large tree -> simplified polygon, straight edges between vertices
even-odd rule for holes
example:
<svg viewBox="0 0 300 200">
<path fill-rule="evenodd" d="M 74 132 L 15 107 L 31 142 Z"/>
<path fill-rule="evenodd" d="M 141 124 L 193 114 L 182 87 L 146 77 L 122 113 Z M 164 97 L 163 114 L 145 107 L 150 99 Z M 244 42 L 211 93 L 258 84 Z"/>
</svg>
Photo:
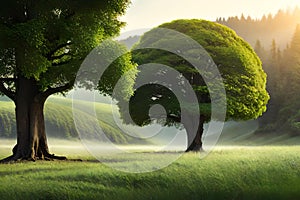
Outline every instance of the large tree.
<svg viewBox="0 0 300 200">
<path fill-rule="evenodd" d="M 266 88 L 266 75 L 263 70 L 261 61 L 250 46 L 232 30 L 220 24 L 202 20 L 177 20 L 169 23 L 162 24 L 159 28 L 165 28 L 174 30 L 187 35 L 199 43 L 209 54 L 218 68 L 224 81 L 227 100 L 227 106 L 226 119 L 237 120 L 248 120 L 256 118 L 265 112 L 267 103 L 269 98 Z M 187 131 L 188 145 L 187 151 L 199 151 L 202 147 L 203 124 L 211 120 L 211 94 L 219 91 L 210 90 L 202 75 L 205 75 L 205 70 L 201 75 L 188 61 L 173 53 L 156 49 L 139 49 L 140 47 L 151 46 L 151 44 L 162 44 L 159 46 L 173 45 L 179 47 L 178 52 L 182 51 L 179 44 L 175 44 L 177 40 L 172 37 L 173 43 L 166 41 L 167 36 L 163 34 L 171 35 L 167 32 L 154 29 L 143 35 L 139 43 L 135 47 L 133 54 L 134 61 L 140 65 L 151 63 L 159 63 L 170 67 L 178 71 L 182 75 L 170 77 L 168 79 L 177 79 L 176 85 L 184 84 L 183 77 L 188 81 L 196 95 L 200 113 L 194 113 L 195 109 L 186 109 L 190 115 L 189 120 L 182 121 L 181 116 L 182 108 L 180 107 L 182 99 L 176 99 L 174 92 L 167 87 L 154 81 L 140 88 L 137 88 L 134 95 L 130 100 L 129 105 L 131 117 L 134 122 L 139 125 L 146 125 L 152 122 L 153 118 L 149 117 L 149 108 L 157 103 L 161 105 L 165 108 L 167 119 L 161 121 L 158 114 L 155 120 L 160 121 L 165 125 L 182 124 Z M 143 70 L 148 70 L 147 74 L 156 73 L 155 76 L 162 77 L 167 74 L 166 70 L 154 65 L 144 65 Z M 191 122 L 196 119 L 199 120 L 196 134 L 192 133 Z M 188 99 L 182 105 L 188 108 L 191 103 Z M 199 59 L 201 63 L 201 55 L 196 55 L 195 60 Z M 187 51 L 193 51 L 191 43 L 191 49 L 184 49 Z M 137 76 L 137 81 L 141 78 L 146 78 Z M 200 119 L 195 117 L 200 114 Z"/>
<path fill-rule="evenodd" d="M 119 21 L 118 17 L 124 13 L 126 8 L 129 4 L 129 0 L 91 0 L 87 1 L 79 0 L 53 0 L 49 1 L 41 0 L 11 0 L 7 1 L 1 1 L 0 6 L 0 93 L 10 98 L 15 104 L 15 108 L 17 128 L 17 143 L 13 150 L 13 155 L 2 161 L 14 161 L 20 159 L 67 159 L 64 157 L 60 157 L 50 154 L 48 148 L 45 130 L 44 114 L 43 110 L 46 99 L 53 94 L 70 90 L 73 86 L 77 71 L 82 61 L 90 52 L 94 48 L 102 41 L 109 37 L 116 35 L 121 27 L 124 23 Z M 108 82 L 111 80 L 102 79 Z"/>
</svg>

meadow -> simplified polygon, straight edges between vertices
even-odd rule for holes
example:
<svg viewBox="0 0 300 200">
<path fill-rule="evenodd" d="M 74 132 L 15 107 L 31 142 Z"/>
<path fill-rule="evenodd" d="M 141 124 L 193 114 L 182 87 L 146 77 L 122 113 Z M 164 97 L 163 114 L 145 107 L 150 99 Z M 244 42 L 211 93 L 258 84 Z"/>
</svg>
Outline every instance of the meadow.
<svg viewBox="0 0 300 200">
<path fill-rule="evenodd" d="M 236 146 L 217 146 L 205 159 L 200 159 L 198 153 L 189 153 L 184 155 L 167 167 L 146 173 L 128 173 L 119 171 L 95 160 L 80 143 L 76 142 L 55 141 L 55 145 L 51 145 L 51 150 L 56 153 L 66 155 L 71 159 L 80 158 L 84 161 L 48 161 L 24 162 L 0 165 L 0 199 L 121 199 L 222 199 L 300 199 L 300 146 Z M 4 139 L 1 144 L 0 153 L 1 158 L 8 155 L 13 141 Z M 130 156 L 122 158 L 122 164 L 129 165 L 135 161 Z M 148 152 L 143 152 L 139 155 L 146 160 L 149 156 Z M 121 160 L 111 159 L 116 164 Z M 166 152 L 166 154 L 171 156 L 172 152 Z"/>
<path fill-rule="evenodd" d="M 52 137 L 49 138 L 50 151 L 58 155 L 66 155 L 70 161 L 50 161 L 20 162 L 12 164 L 0 164 L 0 199 L 117 199 L 199 199 L 300 199 L 300 137 L 292 137 L 286 134 L 275 135 L 271 134 L 254 134 L 258 124 L 254 121 L 236 123 L 232 122 L 227 123 L 215 149 L 201 160 L 199 153 L 190 153 L 184 154 L 169 165 L 162 168 L 158 167 L 151 168 L 152 164 L 160 163 L 169 158 L 177 158 L 174 152 L 159 152 L 151 151 L 151 143 L 147 143 L 143 146 L 130 146 L 130 137 L 121 137 L 118 143 L 135 154 L 114 155 L 101 158 L 104 162 L 100 162 L 91 154 L 85 148 L 78 138 L 72 119 L 71 100 L 54 97 L 47 102 L 46 109 L 47 130 Z M 1 108 L 0 117 L 5 125 L 12 124 L 9 130 L 3 131 L 0 141 L 0 159 L 11 154 L 11 149 L 16 142 L 11 135 L 3 136 L 8 131 L 13 132 L 13 106 L 10 102 L 1 102 Z M 96 107 L 100 119 L 99 122 L 111 139 L 119 138 L 121 133 L 113 122 L 109 105 L 98 103 Z M 150 169 L 148 173 L 133 173 L 123 172 L 138 166 L 141 168 Z M 87 102 L 82 102 L 82 107 L 87 106 Z M 81 117 L 90 117 L 86 113 Z M 170 138 L 160 138 L 166 140 Z"/>
</svg>

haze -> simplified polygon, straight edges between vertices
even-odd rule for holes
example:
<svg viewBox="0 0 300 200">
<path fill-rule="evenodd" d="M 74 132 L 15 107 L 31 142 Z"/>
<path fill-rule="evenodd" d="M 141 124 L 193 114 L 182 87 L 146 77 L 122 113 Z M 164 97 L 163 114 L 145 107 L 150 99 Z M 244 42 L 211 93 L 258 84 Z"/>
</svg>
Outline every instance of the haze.
<svg viewBox="0 0 300 200">
<path fill-rule="evenodd" d="M 184 1 L 180 0 L 132 0 L 132 4 L 125 14 L 121 19 L 127 23 L 126 27 L 122 29 L 122 33 L 136 29 L 151 28 L 159 25 L 162 23 L 171 21 L 177 19 L 183 18 L 187 19 L 192 18 L 199 18 L 214 21 L 218 17 L 240 16 L 242 13 L 246 16 L 250 16 L 253 18 L 260 18 L 265 14 L 275 14 L 280 9 L 284 10 L 298 6 L 300 7 L 300 1 L 298 0 L 248 0 L 212 0 L 208 1 L 200 0 L 188 0 Z"/>
</svg>

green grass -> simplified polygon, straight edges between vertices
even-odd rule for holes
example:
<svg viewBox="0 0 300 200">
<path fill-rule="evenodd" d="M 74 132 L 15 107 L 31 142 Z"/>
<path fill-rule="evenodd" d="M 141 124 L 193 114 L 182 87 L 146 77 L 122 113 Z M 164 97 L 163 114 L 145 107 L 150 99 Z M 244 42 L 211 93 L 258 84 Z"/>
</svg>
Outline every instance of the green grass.
<svg viewBox="0 0 300 200">
<path fill-rule="evenodd" d="M 50 148 L 51 152 L 60 155 L 65 155 L 72 159 L 82 158 L 84 162 L 59 161 L 55 162 L 42 161 L 0 165 L 0 199 L 117 199 L 233 199 L 300 199 L 300 137 L 291 137 L 285 134 L 277 135 L 266 134 L 254 135 L 256 127 L 254 122 L 245 122 L 245 124 L 239 124 L 229 123 L 222 135 L 219 144 L 224 145 L 218 147 L 204 159 L 200 159 L 198 154 L 190 153 L 184 155 L 167 167 L 153 172 L 136 174 L 121 172 L 109 167 L 118 167 L 124 170 L 130 167 L 140 166 L 146 168 L 155 162 L 160 163 L 166 158 L 174 157 L 174 152 L 152 153 L 148 150 L 144 151 L 137 150 L 139 159 L 133 154 L 104 157 L 109 166 L 99 163 L 80 143 L 73 140 L 49 139 Z M 77 137 L 72 122 L 71 100 L 59 98 L 53 98 L 48 101 L 46 107 L 46 118 L 49 124 L 47 130 L 52 136 L 69 139 Z M 0 159 L 9 156 L 15 141 L 10 139 L 10 133 L 15 131 L 13 125 L 14 121 L 13 104 L 9 102 L 0 102 L 0 135 L 8 139 L 0 139 Z M 110 105 L 104 104 L 96 104 L 97 112 L 101 124 L 114 141 L 120 138 L 119 143 L 126 143 L 129 139 L 120 137 L 121 132 L 114 124 L 110 112 Z M 82 113 L 82 117 L 89 118 L 88 113 Z M 82 102 L 81 107 L 88 106 L 86 102 Z M 87 132 L 91 126 L 87 124 Z"/>
<path fill-rule="evenodd" d="M 56 145 L 52 146 L 51 150 L 56 153 L 63 153 L 72 159 L 80 157 L 89 160 L 82 162 L 64 162 L 60 161 L 54 162 L 45 161 L 0 165 L 0 199 L 118 199 L 214 199 L 300 199 L 300 146 L 276 146 L 254 147 L 218 147 L 213 152 L 203 159 L 199 159 L 199 154 L 190 153 L 186 154 L 166 168 L 151 173 L 134 174 L 117 171 L 103 164 L 94 161 L 94 159 L 81 145 L 56 141 Z M 10 150 L 2 145 L 9 145 L 12 141 L 3 141 L 0 150 L 0 156 L 6 156 Z M 122 158 L 122 164 L 130 165 L 132 161 L 130 155 Z M 141 158 L 145 159 L 149 158 L 149 153 L 140 153 Z M 111 159 L 112 164 L 117 164 L 117 160 Z"/>
</svg>

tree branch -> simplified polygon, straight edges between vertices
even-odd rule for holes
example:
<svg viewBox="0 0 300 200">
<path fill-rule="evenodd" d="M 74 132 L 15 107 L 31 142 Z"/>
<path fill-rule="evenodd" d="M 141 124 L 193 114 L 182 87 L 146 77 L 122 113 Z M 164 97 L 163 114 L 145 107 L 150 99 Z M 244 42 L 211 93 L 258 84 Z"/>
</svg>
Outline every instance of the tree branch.
<svg viewBox="0 0 300 200">
<path fill-rule="evenodd" d="M 68 53 L 64 53 L 58 56 L 51 56 L 51 60 L 55 60 L 63 58 L 65 56 L 71 55 Z"/>
<path fill-rule="evenodd" d="M 65 43 L 58 45 L 55 49 L 51 51 L 47 54 L 46 55 L 49 60 L 51 60 L 52 57 L 55 53 L 57 51 L 72 44 L 71 42 L 66 42 L 68 43 Z"/>
<path fill-rule="evenodd" d="M 52 66 L 57 67 L 57 66 L 61 66 L 69 63 L 71 61 L 67 60 L 69 61 L 65 61 L 57 63 L 52 63 Z"/>
<path fill-rule="evenodd" d="M 9 98 L 14 101 L 15 101 L 15 93 L 10 90 L 9 89 L 5 87 L 4 83 L 1 81 L 0 82 L 0 92 L 1 92 Z"/>
<path fill-rule="evenodd" d="M 64 91 L 72 88 L 73 84 L 69 82 L 69 83 L 66 84 L 58 87 L 54 88 L 49 87 L 45 92 L 41 93 L 41 96 L 40 97 L 45 100 L 51 95 L 57 93 L 62 92 Z"/>
</svg>

